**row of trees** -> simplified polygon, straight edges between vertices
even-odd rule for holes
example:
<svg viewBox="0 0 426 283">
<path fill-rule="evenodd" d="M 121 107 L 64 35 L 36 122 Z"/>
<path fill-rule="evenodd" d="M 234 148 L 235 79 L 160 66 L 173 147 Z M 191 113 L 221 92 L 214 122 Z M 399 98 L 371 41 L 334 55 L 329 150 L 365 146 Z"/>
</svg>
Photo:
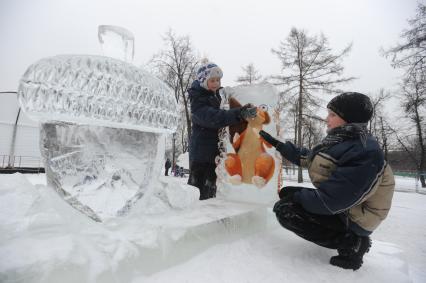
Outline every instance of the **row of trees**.
<svg viewBox="0 0 426 283">
<path fill-rule="evenodd" d="M 272 53 L 278 57 L 282 66 L 280 74 L 263 78 L 251 63 L 243 67 L 243 74 L 236 79 L 237 83 L 248 84 L 256 83 L 263 79 L 276 85 L 280 90 L 279 110 L 286 124 L 286 129 L 293 127 L 294 131 L 293 142 L 299 146 L 311 147 L 323 138 L 323 120 L 315 115 L 326 99 L 322 99 L 325 95 L 339 93 L 341 85 L 356 78 L 343 76 L 343 59 L 351 51 L 351 44 L 338 52 L 334 52 L 330 46 L 327 38 L 322 34 L 318 36 L 311 36 L 304 30 L 293 28 L 288 36 Z M 382 50 L 382 55 L 390 59 L 392 66 L 404 70 L 398 93 L 392 94 L 383 89 L 371 95 L 374 108 L 373 117 L 369 125 L 369 130 L 380 141 L 386 157 L 391 149 L 401 148 L 409 154 L 416 165 L 418 172 L 426 172 L 425 123 L 425 105 L 426 101 L 425 86 L 426 26 L 426 5 L 418 4 L 416 16 L 409 21 L 409 28 L 401 33 L 402 42 L 386 50 Z M 187 152 L 191 132 L 190 109 L 186 91 L 195 78 L 195 72 L 203 60 L 196 54 L 188 36 L 179 36 L 170 30 L 164 35 L 164 48 L 152 57 L 151 64 L 156 74 L 161 78 L 174 90 L 176 99 L 182 109 L 182 117 L 185 122 L 177 134 L 181 152 Z M 391 125 L 389 117 L 385 115 L 384 106 L 391 96 L 398 96 L 407 119 L 415 130 L 415 135 L 401 134 L 403 130 Z M 421 175 L 422 186 L 426 188 L 425 175 Z M 298 175 L 299 182 L 303 181 L 301 168 Z"/>
<path fill-rule="evenodd" d="M 391 59 L 392 66 L 403 70 L 404 72 L 400 86 L 400 91 L 399 96 L 401 100 L 401 105 L 410 124 L 415 130 L 414 135 L 405 135 L 405 137 L 401 137 L 394 132 L 400 145 L 409 153 L 420 175 L 420 179 L 422 187 L 426 187 L 425 177 L 426 173 L 425 118 L 426 114 L 426 80 L 426 7 L 424 4 L 419 3 L 417 7 L 417 12 L 415 16 L 408 21 L 409 27 L 401 33 L 400 37 L 402 41 L 391 48 L 383 52 L 383 55 Z"/>
</svg>

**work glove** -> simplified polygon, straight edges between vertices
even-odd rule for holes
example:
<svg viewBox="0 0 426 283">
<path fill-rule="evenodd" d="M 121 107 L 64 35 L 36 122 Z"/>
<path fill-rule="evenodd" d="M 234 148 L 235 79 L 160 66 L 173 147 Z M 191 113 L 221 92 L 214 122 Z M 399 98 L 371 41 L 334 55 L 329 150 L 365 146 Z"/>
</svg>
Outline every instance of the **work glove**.
<svg viewBox="0 0 426 283">
<path fill-rule="evenodd" d="M 280 142 L 280 141 L 276 139 L 266 132 L 262 130 L 259 133 L 260 136 L 267 142 L 272 145 L 272 146 L 277 147 Z"/>
<path fill-rule="evenodd" d="M 302 187 L 287 186 L 282 188 L 281 189 L 278 193 L 280 199 L 284 199 L 290 201 L 294 201 L 294 197 L 295 193 L 301 191 Z"/>
<path fill-rule="evenodd" d="M 240 112 L 240 117 L 245 120 L 249 118 L 255 118 L 257 114 L 257 107 L 255 107 L 250 103 L 248 103 L 241 107 Z"/>
<path fill-rule="evenodd" d="M 286 142 L 284 143 L 276 139 L 266 132 L 262 130 L 258 132 L 260 133 L 259 134 L 263 139 L 274 147 L 275 147 L 278 152 L 285 158 L 293 162 L 298 158 L 298 151 L 296 147 L 290 142 Z"/>
</svg>

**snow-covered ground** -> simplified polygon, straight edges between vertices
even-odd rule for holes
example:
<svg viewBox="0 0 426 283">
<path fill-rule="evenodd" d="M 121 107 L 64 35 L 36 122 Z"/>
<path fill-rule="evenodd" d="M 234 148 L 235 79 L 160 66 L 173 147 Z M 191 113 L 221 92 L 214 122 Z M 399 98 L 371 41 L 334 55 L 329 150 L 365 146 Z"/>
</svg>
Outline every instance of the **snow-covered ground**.
<svg viewBox="0 0 426 283">
<path fill-rule="evenodd" d="M 426 282 L 426 195 L 410 192 L 395 192 L 393 206 L 388 217 L 372 235 L 373 247 L 365 257 L 363 267 L 355 272 L 334 267 L 328 264 L 328 260 L 335 252 L 315 245 L 301 239 L 278 225 L 269 207 L 267 211 L 268 227 L 249 232 L 237 239 L 216 240 L 163 268 L 149 273 L 137 272 L 139 263 L 142 271 L 141 246 L 155 250 L 155 236 L 147 227 L 163 220 L 153 218 L 149 221 L 133 218 L 128 221 L 113 223 L 106 227 L 81 215 L 66 204 L 52 190 L 46 189 L 44 175 L 0 175 L 0 282 L 216 282 L 420 282 Z M 186 183 L 186 178 L 163 177 L 170 182 Z M 209 204 L 219 210 L 224 203 L 214 199 Z M 199 211 L 200 205 L 186 209 L 189 214 L 193 211 Z M 397 178 L 397 187 L 407 180 Z M 167 215 L 167 221 L 173 221 L 173 215 Z M 286 185 L 298 185 L 287 180 Z M 171 237 L 180 238 L 179 232 Z M 193 222 L 198 218 L 192 215 Z M 254 220 L 252 225 L 259 225 Z"/>
</svg>

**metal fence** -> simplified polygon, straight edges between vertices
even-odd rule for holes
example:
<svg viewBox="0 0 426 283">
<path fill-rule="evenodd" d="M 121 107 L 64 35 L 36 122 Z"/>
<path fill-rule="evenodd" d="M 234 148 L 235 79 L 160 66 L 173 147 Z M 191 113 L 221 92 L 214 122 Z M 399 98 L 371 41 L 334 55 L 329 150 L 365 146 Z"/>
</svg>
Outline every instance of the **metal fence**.
<svg viewBox="0 0 426 283">
<path fill-rule="evenodd" d="M 421 184 L 420 179 L 421 174 L 426 177 L 426 173 L 421 173 L 414 171 L 394 171 L 395 181 L 395 190 L 401 192 L 415 192 L 423 194 L 426 194 L 426 188 L 422 188 Z M 286 181 L 297 182 L 298 180 L 298 166 L 283 166 L 282 174 L 284 183 L 284 185 Z M 310 183 L 310 180 L 308 172 L 306 169 L 302 170 L 303 178 L 304 183 L 306 184 Z M 303 183 L 299 185 L 303 186 Z"/>
<path fill-rule="evenodd" d="M 407 175 L 405 171 L 402 175 L 400 172 L 395 172 L 396 191 L 416 192 L 422 194 L 426 194 L 426 188 L 422 187 L 420 179 L 420 176 L 424 176 L 426 179 L 426 173 L 422 172 L 421 173 L 417 172 L 409 172 L 411 173 Z"/>
<path fill-rule="evenodd" d="M 425 173 L 421 173 L 414 171 L 394 171 L 396 185 L 394 190 L 402 192 L 415 192 L 423 194 L 426 194 L 426 188 L 422 188 L 420 181 L 421 174 L 423 174 L 426 178 L 426 171 Z M 7 170 L 8 169 L 15 169 L 20 168 L 24 170 L 26 168 L 39 169 L 31 172 L 43 172 L 43 164 L 40 157 L 30 156 L 18 156 L 0 155 L 1 164 L 0 168 Z M 283 166 L 282 174 L 284 183 L 287 181 L 296 182 L 298 181 L 298 166 Z M 310 180 L 307 169 L 302 170 L 304 184 L 310 183 Z M 183 174 L 188 175 L 190 171 L 186 170 Z M 303 186 L 303 183 L 299 185 Z"/>
<path fill-rule="evenodd" d="M 40 157 L 30 156 L 16 156 L 4 155 L 0 155 L 0 158 L 1 164 L 0 168 L 20 168 L 24 167 L 35 168 L 41 168 L 43 165 L 42 161 Z"/>
</svg>

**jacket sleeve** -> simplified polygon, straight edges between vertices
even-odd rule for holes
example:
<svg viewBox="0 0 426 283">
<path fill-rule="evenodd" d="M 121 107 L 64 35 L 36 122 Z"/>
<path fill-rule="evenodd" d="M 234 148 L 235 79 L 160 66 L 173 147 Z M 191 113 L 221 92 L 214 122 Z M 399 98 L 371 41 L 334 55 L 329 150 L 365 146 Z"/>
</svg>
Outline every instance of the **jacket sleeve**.
<svg viewBox="0 0 426 283">
<path fill-rule="evenodd" d="M 235 108 L 228 110 L 218 109 L 211 106 L 208 102 L 208 96 L 199 96 L 191 102 L 192 114 L 192 121 L 196 124 L 202 127 L 211 128 L 220 128 L 235 124 L 241 121 L 240 116 L 240 108 Z"/>
<path fill-rule="evenodd" d="M 308 211 L 312 213 L 329 215 L 340 213 L 349 209 L 360 202 L 373 188 L 384 168 L 379 168 L 380 158 L 377 152 L 352 153 L 350 152 L 341 158 L 341 162 L 332 173 L 328 179 L 320 183 L 317 189 L 303 189 L 295 195 L 295 201 L 299 203 Z"/>
<path fill-rule="evenodd" d="M 305 159 L 306 160 L 309 153 L 309 150 L 305 148 L 299 148 L 297 147 L 292 143 L 288 141 L 284 143 L 280 142 L 276 147 L 276 149 L 280 152 L 282 156 L 291 162 L 299 166 L 301 166 L 305 167 L 306 165 Z"/>
</svg>

